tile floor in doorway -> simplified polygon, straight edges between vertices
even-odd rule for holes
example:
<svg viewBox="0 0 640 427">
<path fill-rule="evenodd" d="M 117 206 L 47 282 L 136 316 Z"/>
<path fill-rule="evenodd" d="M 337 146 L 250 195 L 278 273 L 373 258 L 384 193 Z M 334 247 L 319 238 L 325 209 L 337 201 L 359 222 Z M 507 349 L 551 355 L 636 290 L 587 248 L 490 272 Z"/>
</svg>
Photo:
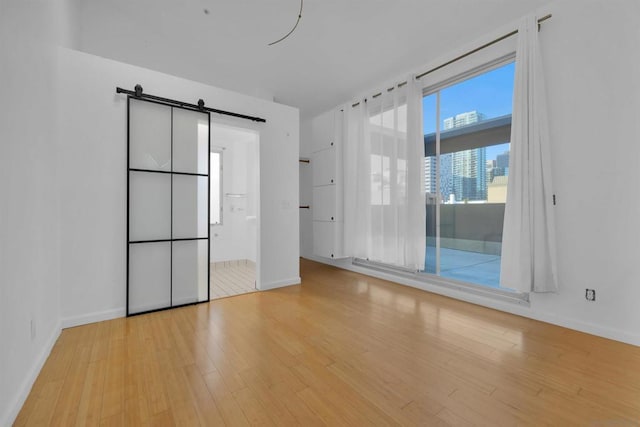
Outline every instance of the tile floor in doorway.
<svg viewBox="0 0 640 427">
<path fill-rule="evenodd" d="M 210 265 L 211 277 L 211 299 L 217 299 L 246 293 L 255 291 L 255 265 L 252 261 L 246 260 L 230 260 L 232 261 L 212 262 Z"/>
</svg>

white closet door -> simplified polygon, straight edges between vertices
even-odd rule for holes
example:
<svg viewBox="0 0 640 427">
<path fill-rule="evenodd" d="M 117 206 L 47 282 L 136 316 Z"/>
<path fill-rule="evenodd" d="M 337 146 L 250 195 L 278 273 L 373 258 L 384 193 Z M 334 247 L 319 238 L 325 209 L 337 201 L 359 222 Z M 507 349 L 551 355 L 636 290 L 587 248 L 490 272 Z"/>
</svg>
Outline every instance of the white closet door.
<svg viewBox="0 0 640 427">
<path fill-rule="evenodd" d="M 321 186 L 313 187 L 313 200 L 312 204 L 313 210 L 313 221 L 338 221 L 342 220 L 340 211 L 339 213 L 336 208 L 336 186 L 332 185 L 328 185 L 326 186 Z"/>
<path fill-rule="evenodd" d="M 314 187 L 315 186 L 338 184 L 336 173 L 336 164 L 337 162 L 335 149 L 325 149 L 312 154 L 311 161 L 311 165 L 313 172 L 312 178 Z"/>
</svg>

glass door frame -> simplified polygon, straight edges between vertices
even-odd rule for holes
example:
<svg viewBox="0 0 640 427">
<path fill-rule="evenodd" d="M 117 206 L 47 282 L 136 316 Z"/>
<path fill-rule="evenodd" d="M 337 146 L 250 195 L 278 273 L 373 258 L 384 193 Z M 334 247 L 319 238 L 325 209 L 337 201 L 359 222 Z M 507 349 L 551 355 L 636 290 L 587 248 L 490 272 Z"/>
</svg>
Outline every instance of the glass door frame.
<svg viewBox="0 0 640 427">
<path fill-rule="evenodd" d="M 426 271 L 427 263 L 424 271 L 418 271 L 417 275 L 445 284 L 452 285 L 457 288 L 464 287 L 474 288 L 511 296 L 519 293 L 505 288 L 497 287 L 489 287 L 484 285 L 452 278 L 441 276 L 441 205 L 442 201 L 441 186 L 441 165 L 440 161 L 441 155 L 441 92 L 445 89 L 470 79 L 492 71 L 515 61 L 515 52 L 514 52 L 482 64 L 453 76 L 444 79 L 438 82 L 424 86 L 422 90 L 422 99 L 435 95 L 435 154 L 435 187 L 436 191 L 435 204 L 435 272 Z M 426 235 L 425 243 L 428 247 L 428 240 Z M 425 147 L 425 159 L 426 157 L 426 145 Z"/>
</svg>

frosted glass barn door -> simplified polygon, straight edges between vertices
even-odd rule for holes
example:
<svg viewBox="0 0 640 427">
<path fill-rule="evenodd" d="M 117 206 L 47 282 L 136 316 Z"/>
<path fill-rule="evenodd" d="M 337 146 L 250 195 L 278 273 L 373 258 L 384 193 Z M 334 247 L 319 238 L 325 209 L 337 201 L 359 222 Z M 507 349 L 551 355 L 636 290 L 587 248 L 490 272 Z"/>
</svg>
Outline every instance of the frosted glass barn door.
<svg viewBox="0 0 640 427">
<path fill-rule="evenodd" d="M 209 211 L 209 114 L 151 102 L 130 97 L 128 101 L 128 218 L 127 285 L 127 315 L 137 314 L 209 300 Z"/>
</svg>

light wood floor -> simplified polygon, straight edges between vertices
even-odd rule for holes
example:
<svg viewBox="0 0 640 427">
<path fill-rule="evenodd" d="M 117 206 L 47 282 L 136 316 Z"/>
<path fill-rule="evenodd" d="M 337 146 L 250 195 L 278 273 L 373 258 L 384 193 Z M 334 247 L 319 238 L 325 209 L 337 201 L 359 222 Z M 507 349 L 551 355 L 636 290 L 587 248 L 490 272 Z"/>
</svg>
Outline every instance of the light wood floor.
<svg viewBox="0 0 640 427">
<path fill-rule="evenodd" d="M 255 292 L 255 264 L 248 260 L 232 260 L 234 261 L 215 262 L 210 264 L 211 290 L 211 299 L 215 299 L 228 297 L 250 292 Z"/>
<path fill-rule="evenodd" d="M 639 348 L 496 311 L 302 260 L 302 285 L 217 300 L 205 304 L 63 330 L 15 424 L 19 425 L 230 425 L 329 425 L 548 425 L 633 426 L 640 424 L 640 352 Z"/>
</svg>

